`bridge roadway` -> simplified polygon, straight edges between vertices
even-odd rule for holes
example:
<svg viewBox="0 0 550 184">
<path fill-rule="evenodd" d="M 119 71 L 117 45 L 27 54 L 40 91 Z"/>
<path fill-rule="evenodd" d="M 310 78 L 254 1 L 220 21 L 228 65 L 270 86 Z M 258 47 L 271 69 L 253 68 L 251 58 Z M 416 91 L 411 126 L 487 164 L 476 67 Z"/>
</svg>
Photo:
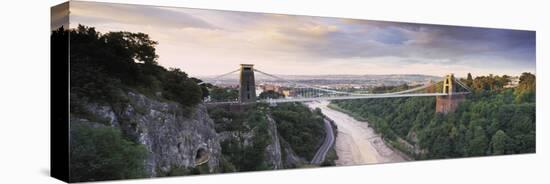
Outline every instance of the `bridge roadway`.
<svg viewBox="0 0 550 184">
<path fill-rule="evenodd" d="M 358 99 L 381 98 L 387 98 L 410 97 L 417 97 L 440 96 L 451 96 L 446 93 L 428 93 L 406 94 L 398 94 L 386 93 L 384 94 L 369 94 L 363 95 L 341 96 L 320 97 L 306 98 L 289 98 L 271 99 L 257 100 L 257 102 L 276 103 L 302 102 L 320 101 L 327 100 L 325 101 L 336 100 L 345 100 Z M 224 102 L 205 102 L 208 104 L 218 105 L 225 104 L 248 104 L 254 102 L 241 103 L 237 101 L 226 101 Z M 451 95 L 468 94 L 470 92 L 456 92 Z"/>
<path fill-rule="evenodd" d="M 333 100 L 340 100 L 359 99 L 380 98 L 387 98 L 408 97 L 412 97 L 433 96 L 445 96 L 450 94 L 444 93 L 434 93 L 412 94 L 394 94 L 388 93 L 386 94 L 373 94 L 365 95 L 343 96 L 336 96 L 324 97 L 302 98 L 288 98 L 274 99 L 260 100 L 261 102 L 274 103 L 300 102 L 317 101 L 328 100 L 326 101 Z"/>
</svg>

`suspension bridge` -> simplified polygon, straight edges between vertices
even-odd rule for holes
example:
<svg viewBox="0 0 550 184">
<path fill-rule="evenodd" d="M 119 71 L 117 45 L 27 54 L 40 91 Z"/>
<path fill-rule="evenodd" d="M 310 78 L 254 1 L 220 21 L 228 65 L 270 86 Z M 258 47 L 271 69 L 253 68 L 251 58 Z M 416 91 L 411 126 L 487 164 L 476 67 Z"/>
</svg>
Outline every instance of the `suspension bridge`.
<svg viewBox="0 0 550 184">
<path fill-rule="evenodd" d="M 375 93 L 367 93 L 343 91 L 294 81 L 283 78 L 276 75 L 270 74 L 254 68 L 252 64 L 241 64 L 240 68 L 204 81 L 200 83 L 210 83 L 215 85 L 223 78 L 239 73 L 239 92 L 238 99 L 234 99 L 225 101 L 208 101 L 205 103 L 214 104 L 242 104 L 262 102 L 271 104 L 295 102 L 302 102 L 328 100 L 347 100 L 358 99 L 381 98 L 416 97 L 436 97 L 436 111 L 445 113 L 450 111 L 454 111 L 460 102 L 464 100 L 464 95 L 469 94 L 471 91 L 469 87 L 456 78 L 451 74 L 446 76 L 440 81 L 434 82 L 430 81 L 413 88 L 395 92 Z M 285 88 L 288 92 L 292 92 L 292 95 L 284 96 L 280 98 L 266 98 L 258 99 L 256 92 L 256 87 L 255 72 L 270 78 L 272 83 Z M 440 92 L 436 87 L 441 81 L 442 83 Z"/>
</svg>

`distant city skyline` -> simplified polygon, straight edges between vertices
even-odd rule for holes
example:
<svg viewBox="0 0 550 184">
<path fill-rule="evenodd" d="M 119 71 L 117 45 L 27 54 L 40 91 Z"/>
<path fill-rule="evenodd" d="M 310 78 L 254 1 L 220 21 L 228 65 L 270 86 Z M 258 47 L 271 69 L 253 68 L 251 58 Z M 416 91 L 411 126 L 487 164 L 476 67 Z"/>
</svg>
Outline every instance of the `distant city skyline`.
<svg viewBox="0 0 550 184">
<path fill-rule="evenodd" d="M 179 68 L 192 76 L 218 75 L 238 68 L 240 63 L 249 63 L 268 73 L 288 75 L 327 75 L 350 74 L 355 75 L 378 74 L 421 74 L 439 76 L 451 73 L 464 77 L 470 71 L 474 76 L 491 74 L 500 75 L 518 75 L 522 72 L 535 73 L 535 54 L 536 40 L 534 31 L 449 26 L 347 19 L 226 11 L 103 3 L 76 1 L 71 1 L 70 27 L 74 28 L 79 24 L 94 27 L 101 32 L 118 31 L 143 32 L 159 43 L 156 47 L 159 57 L 158 62 L 161 66 Z M 52 26 L 68 18 L 62 14 L 52 14 Z"/>
</svg>

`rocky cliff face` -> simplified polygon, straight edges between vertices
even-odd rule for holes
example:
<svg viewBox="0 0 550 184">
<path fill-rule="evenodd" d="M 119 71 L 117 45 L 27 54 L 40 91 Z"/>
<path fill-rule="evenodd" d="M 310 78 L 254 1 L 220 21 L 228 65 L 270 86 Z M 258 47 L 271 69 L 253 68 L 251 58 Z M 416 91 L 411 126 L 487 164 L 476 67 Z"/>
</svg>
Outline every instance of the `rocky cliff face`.
<svg viewBox="0 0 550 184">
<path fill-rule="evenodd" d="M 271 140 L 271 143 L 266 147 L 265 154 L 266 161 L 272 168 L 273 169 L 282 169 L 283 167 L 281 148 L 281 146 L 277 129 L 276 123 L 269 115 L 267 116 L 268 122 L 267 124 L 268 134 Z"/>
<path fill-rule="evenodd" d="M 102 124 L 120 129 L 126 137 L 145 145 L 149 153 L 146 162 L 146 169 L 149 177 L 162 176 L 175 170 L 182 171 L 196 169 L 199 163 L 203 169 L 206 165 L 209 173 L 221 172 L 221 166 L 222 152 L 220 144 L 225 141 L 234 141 L 246 147 L 251 145 L 258 136 L 258 132 L 253 128 L 246 131 L 230 131 L 216 132 L 213 120 L 209 117 L 206 106 L 201 104 L 191 108 L 182 106 L 177 103 L 158 100 L 133 92 L 124 93 L 125 102 L 117 105 L 110 105 L 87 102 L 79 102 L 83 109 L 89 114 L 85 117 L 71 117 L 77 120 L 85 119 L 91 123 Z M 306 163 L 303 159 L 297 156 L 289 145 L 279 135 L 276 122 L 266 113 L 267 123 L 266 130 L 268 146 L 265 147 L 263 161 L 270 169 L 294 168 Z"/>
<path fill-rule="evenodd" d="M 277 124 L 269 114 L 265 114 L 267 120 L 265 128 L 266 129 L 265 134 L 267 134 L 267 144 L 263 152 L 263 163 L 270 169 L 275 169 L 294 168 L 306 163 L 304 160 L 297 156 L 288 143 L 285 142 L 280 136 L 277 129 Z M 224 142 L 235 142 L 245 147 L 249 147 L 253 145 L 254 139 L 258 139 L 262 136 L 264 136 L 257 132 L 265 132 L 263 131 L 255 131 L 260 127 L 256 127 L 245 131 L 225 131 L 219 132 L 219 141 L 223 143 Z"/>
<path fill-rule="evenodd" d="M 210 172 L 215 172 L 219 167 L 219 160 L 221 156 L 221 148 L 219 142 L 217 133 L 215 131 L 213 122 L 208 115 L 205 105 L 200 104 L 193 108 L 187 109 L 182 108 L 179 104 L 171 102 L 163 102 L 149 98 L 143 95 L 131 92 L 126 93 L 128 104 L 120 106 L 100 105 L 92 103 L 85 103 L 84 108 L 90 113 L 98 118 L 103 120 L 114 127 L 119 127 L 125 135 L 145 145 L 149 152 L 146 162 L 146 167 L 147 171 L 151 177 L 166 173 L 176 168 L 186 168 L 190 169 L 196 167 L 196 163 L 203 163 L 207 165 Z"/>
</svg>

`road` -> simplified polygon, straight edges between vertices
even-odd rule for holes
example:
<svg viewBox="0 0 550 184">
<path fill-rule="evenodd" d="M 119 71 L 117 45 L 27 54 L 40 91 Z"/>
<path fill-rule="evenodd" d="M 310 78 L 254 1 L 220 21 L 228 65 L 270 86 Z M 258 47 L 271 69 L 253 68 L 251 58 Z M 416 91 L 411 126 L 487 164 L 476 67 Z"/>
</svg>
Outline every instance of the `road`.
<svg viewBox="0 0 550 184">
<path fill-rule="evenodd" d="M 307 103 L 310 108 L 320 108 L 324 115 L 333 120 L 338 130 L 338 135 L 335 141 L 335 148 L 339 158 L 335 161 L 337 165 L 354 165 L 380 163 L 399 162 L 407 160 L 401 156 L 401 154 L 396 152 L 388 147 L 381 138 L 372 128 L 368 126 L 368 122 L 358 121 L 346 114 L 329 108 L 328 106 L 329 102 L 327 101 L 321 101 L 319 102 L 313 102 Z"/>
<path fill-rule="evenodd" d="M 327 152 L 329 151 L 333 144 L 335 140 L 335 138 L 331 123 L 326 119 L 324 119 L 324 126 L 326 134 L 325 139 L 323 143 L 314 156 L 310 163 L 313 164 L 320 165 L 325 159 Z"/>
</svg>

